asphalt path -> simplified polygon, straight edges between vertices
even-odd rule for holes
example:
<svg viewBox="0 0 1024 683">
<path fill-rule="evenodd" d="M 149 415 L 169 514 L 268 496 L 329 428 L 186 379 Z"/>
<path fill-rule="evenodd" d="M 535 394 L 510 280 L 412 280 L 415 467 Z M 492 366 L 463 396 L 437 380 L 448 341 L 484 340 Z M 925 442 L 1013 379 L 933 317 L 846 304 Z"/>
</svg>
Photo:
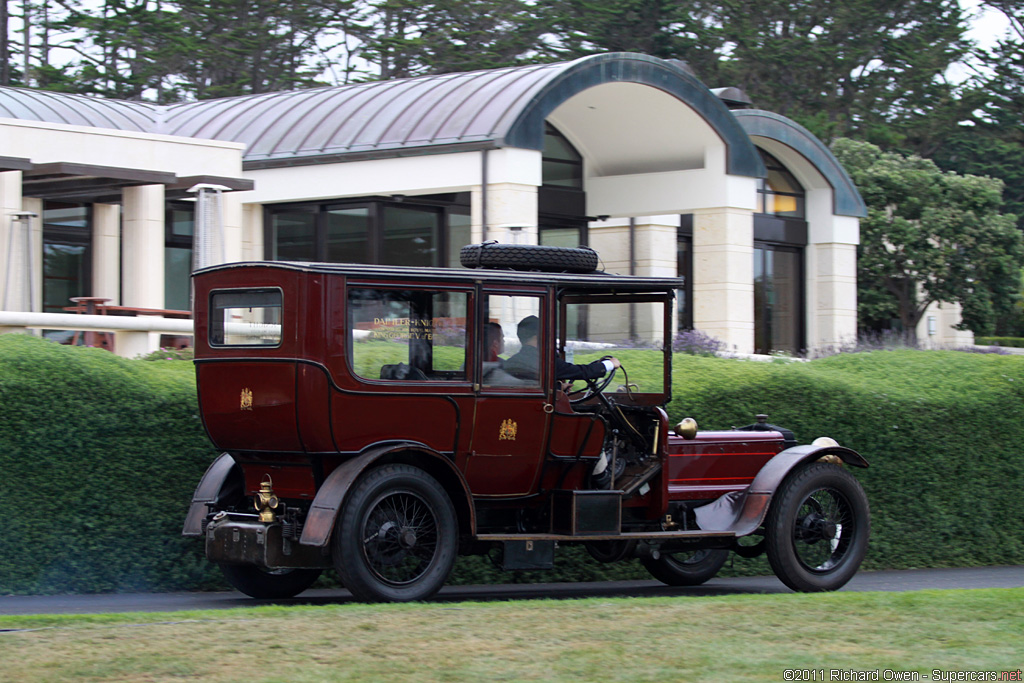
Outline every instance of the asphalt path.
<svg viewBox="0 0 1024 683">
<path fill-rule="evenodd" d="M 328 605 L 354 602 L 352 597 L 346 590 L 312 589 L 295 598 L 286 600 L 254 600 L 236 592 L 127 593 L 119 594 L 36 596 L 0 596 L 0 615 L 117 613 L 138 612 L 169 612 L 187 610 L 237 608 L 268 604 L 289 605 Z M 699 587 L 673 588 L 654 581 L 482 585 L 445 587 L 432 601 L 439 603 L 475 601 L 546 599 L 572 599 L 592 597 L 633 597 L 666 596 L 689 597 L 792 592 L 773 576 L 758 577 L 716 578 Z M 932 589 L 966 589 L 1024 587 L 1024 565 L 969 568 L 860 572 L 841 591 L 914 591 Z"/>
</svg>

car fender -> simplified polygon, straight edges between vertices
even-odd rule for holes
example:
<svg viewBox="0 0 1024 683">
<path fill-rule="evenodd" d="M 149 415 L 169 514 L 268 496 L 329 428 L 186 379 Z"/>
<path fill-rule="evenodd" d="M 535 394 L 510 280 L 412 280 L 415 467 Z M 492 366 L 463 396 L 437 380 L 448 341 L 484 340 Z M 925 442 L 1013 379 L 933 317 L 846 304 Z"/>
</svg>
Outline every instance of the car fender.
<svg viewBox="0 0 1024 683">
<path fill-rule="evenodd" d="M 301 545 L 326 546 L 330 540 L 337 516 L 351 487 L 365 471 L 378 464 L 403 463 L 419 467 L 435 478 L 448 493 L 457 513 L 461 532 L 469 536 L 475 532 L 475 515 L 468 486 L 462 475 L 451 461 L 440 453 L 422 444 L 411 442 L 392 442 L 371 447 L 359 455 L 341 464 L 329 474 L 317 492 L 305 521 L 300 541 Z"/>
<path fill-rule="evenodd" d="M 189 537 L 197 537 L 202 535 L 202 522 L 208 511 L 207 504 L 216 502 L 227 478 L 235 464 L 234 458 L 227 453 L 222 453 L 207 469 L 197 485 L 183 528 L 182 535 Z"/>
<path fill-rule="evenodd" d="M 746 490 L 728 493 L 708 504 L 695 509 L 697 524 L 703 531 L 731 531 L 737 536 L 746 536 L 757 530 L 763 522 L 773 495 L 790 472 L 802 463 L 817 460 L 829 455 L 837 457 L 850 466 L 868 467 L 867 461 L 854 450 L 836 445 L 818 445 L 810 444 L 788 448 L 775 455 L 759 472 Z"/>
</svg>

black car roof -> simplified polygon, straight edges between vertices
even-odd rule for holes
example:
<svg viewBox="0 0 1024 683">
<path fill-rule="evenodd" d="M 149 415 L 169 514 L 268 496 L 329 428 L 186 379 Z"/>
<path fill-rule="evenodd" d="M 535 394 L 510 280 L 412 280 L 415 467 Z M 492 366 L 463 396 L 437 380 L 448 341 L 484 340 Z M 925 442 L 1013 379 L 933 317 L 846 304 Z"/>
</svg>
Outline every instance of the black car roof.
<svg viewBox="0 0 1024 683">
<path fill-rule="evenodd" d="M 197 270 L 194 275 L 241 268 L 268 268 L 341 275 L 384 280 L 440 280 L 465 284 L 481 282 L 500 284 L 537 285 L 542 286 L 553 285 L 561 288 L 640 292 L 677 290 L 684 286 L 684 277 L 644 277 L 614 274 L 601 271 L 586 274 L 572 273 L 553 273 L 515 270 L 421 267 L 335 263 L 289 262 L 281 261 L 251 261 L 222 264 Z"/>
</svg>

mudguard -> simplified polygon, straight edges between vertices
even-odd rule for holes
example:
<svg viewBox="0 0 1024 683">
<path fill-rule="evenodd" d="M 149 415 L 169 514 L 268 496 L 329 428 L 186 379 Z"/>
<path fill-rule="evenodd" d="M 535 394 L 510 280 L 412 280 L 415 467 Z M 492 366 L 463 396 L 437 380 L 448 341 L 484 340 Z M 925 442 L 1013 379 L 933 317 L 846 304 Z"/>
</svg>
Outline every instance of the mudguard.
<svg viewBox="0 0 1024 683">
<path fill-rule="evenodd" d="M 708 504 L 695 509 L 697 524 L 703 531 L 726 531 L 735 533 L 736 537 L 750 535 L 762 524 L 772 497 L 787 475 L 796 467 L 802 463 L 819 459 L 827 455 L 838 456 L 848 465 L 867 468 L 868 462 L 852 449 L 832 445 L 818 446 L 811 444 L 788 448 L 775 455 L 759 472 L 747 490 L 728 493 Z"/>
<path fill-rule="evenodd" d="M 461 530 L 468 535 L 475 532 L 475 517 L 469 490 L 462 475 L 450 461 L 441 454 L 422 444 L 411 442 L 398 442 L 371 447 L 360 455 L 341 464 L 329 474 L 317 492 L 307 515 L 299 544 L 324 547 L 329 542 L 337 516 L 348 492 L 361 474 L 375 464 L 382 463 L 400 462 L 420 467 L 436 478 L 448 492 L 458 514 Z M 462 495 L 457 495 L 460 486 Z"/>
<path fill-rule="evenodd" d="M 227 453 L 222 453 L 207 469 L 197 486 L 183 527 L 182 536 L 197 537 L 202 535 L 202 522 L 208 511 L 207 504 L 216 502 L 223 485 L 235 463 L 234 459 Z"/>
</svg>

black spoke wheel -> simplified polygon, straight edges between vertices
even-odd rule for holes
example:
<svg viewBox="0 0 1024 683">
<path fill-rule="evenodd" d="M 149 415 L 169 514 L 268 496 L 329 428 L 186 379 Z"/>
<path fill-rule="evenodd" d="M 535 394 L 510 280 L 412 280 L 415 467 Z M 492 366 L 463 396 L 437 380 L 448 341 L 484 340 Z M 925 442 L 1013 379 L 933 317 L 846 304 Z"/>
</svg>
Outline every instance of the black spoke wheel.
<svg viewBox="0 0 1024 683">
<path fill-rule="evenodd" d="M 221 564 L 220 568 L 229 584 L 239 591 L 254 598 L 265 599 L 281 599 L 294 597 L 309 588 L 321 574 L 321 569 L 300 568 L 269 570 L 252 565 L 241 565 Z"/>
<path fill-rule="evenodd" d="M 395 464 L 374 469 L 362 477 L 348 496 L 339 516 L 332 543 L 333 561 L 344 585 L 361 601 L 410 601 L 427 599 L 442 587 L 452 569 L 457 551 L 457 523 L 453 507 L 447 494 L 437 481 L 418 468 Z"/>
<path fill-rule="evenodd" d="M 702 549 L 688 552 L 664 553 L 657 558 L 641 557 L 641 562 L 654 578 L 670 586 L 692 586 L 701 585 L 715 576 L 725 563 L 728 557 L 728 551 L 720 549 Z"/>
<path fill-rule="evenodd" d="M 766 521 L 766 549 L 769 561 L 778 578 L 794 590 L 806 592 L 837 590 L 855 574 L 865 556 L 870 528 L 870 514 L 867 498 L 860 484 L 849 472 L 837 465 L 815 462 L 798 469 L 785 480 L 776 493 Z"/>
</svg>

